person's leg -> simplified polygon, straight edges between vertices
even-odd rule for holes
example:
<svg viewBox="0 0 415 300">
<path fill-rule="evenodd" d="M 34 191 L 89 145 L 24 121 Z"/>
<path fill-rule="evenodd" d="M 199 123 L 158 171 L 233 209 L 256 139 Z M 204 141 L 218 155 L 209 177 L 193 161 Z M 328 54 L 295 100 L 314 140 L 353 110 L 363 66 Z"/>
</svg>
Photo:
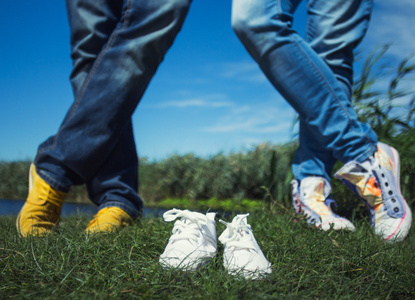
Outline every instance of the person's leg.
<svg viewBox="0 0 415 300">
<path fill-rule="evenodd" d="M 110 36 L 115 29 L 121 17 L 123 5 L 123 1 L 113 1 L 101 2 L 86 0 L 66 1 L 71 34 L 71 56 L 73 63 L 73 69 L 70 78 L 75 99 L 77 98 L 84 83 L 97 57 L 108 41 Z M 109 156 L 104 165 L 90 181 L 86 182 L 89 197 L 100 209 L 112 206 L 120 207 L 135 219 L 142 208 L 142 202 L 137 193 L 138 187 L 138 162 L 131 121 L 120 136 L 114 149 Z"/>
<path fill-rule="evenodd" d="M 352 160 L 362 161 L 372 155 L 376 150 L 377 137 L 371 128 L 357 120 L 357 116 L 346 94 L 326 62 L 292 29 L 292 15 L 299 1 L 280 0 L 282 1 L 268 0 L 257 1 L 251 0 L 234 0 L 232 23 L 236 33 L 248 51 L 274 86 L 298 113 L 304 124 L 311 130 L 314 143 L 319 143 L 329 150 L 335 158 L 345 162 Z"/>
<path fill-rule="evenodd" d="M 125 0 L 121 18 L 106 44 L 97 57 L 90 72 L 84 81 L 76 99 L 66 116 L 57 134 L 40 145 L 35 162 L 41 177 L 52 186 L 61 190 L 67 190 L 71 185 L 90 181 L 102 167 L 114 149 L 122 132 L 129 126 L 131 116 L 149 83 L 182 25 L 191 0 L 155 0 L 150 2 L 143 0 Z"/>
<path fill-rule="evenodd" d="M 307 23 L 306 40 L 311 47 L 324 61 L 329 66 L 341 87 L 346 95 L 348 100 L 351 101 L 352 88 L 353 82 L 353 61 L 354 57 L 353 52 L 362 39 L 366 32 L 368 27 L 373 4 L 373 0 L 345 1 L 332 1 L 314 0 L 308 2 L 308 16 Z M 330 182 L 330 179 L 336 159 L 332 156 L 332 153 L 319 143 L 317 143 L 312 139 L 312 135 L 308 127 L 303 124 L 303 120 L 300 119 L 299 149 L 297 151 L 292 167 L 294 176 L 297 180 L 301 180 L 309 176 L 316 176 L 323 177 Z"/>
<path fill-rule="evenodd" d="M 314 0 L 308 2 L 308 12 L 306 40 L 311 47 L 324 61 L 330 68 L 349 101 L 351 101 L 353 78 L 353 51 L 362 39 L 368 28 L 372 6 L 372 0 L 346 1 L 330 1 Z M 311 131 L 300 118 L 299 147 L 295 155 L 292 166 L 293 173 L 295 178 L 292 182 L 293 205 L 296 211 L 306 213 L 309 217 L 307 221 L 311 224 L 320 225 L 322 229 L 329 229 L 332 221 L 335 229 L 355 228 L 348 220 L 331 212 L 331 205 L 335 205 L 335 201 L 330 196 L 331 188 L 330 181 L 332 172 L 337 159 L 333 157 L 332 152 L 327 149 L 321 143 L 316 143 Z M 311 195 L 310 190 L 319 195 L 321 199 L 326 199 L 319 206 L 313 205 L 317 202 L 303 195 Z M 317 206 L 317 212 L 312 208 Z M 321 226 L 318 220 L 322 219 Z"/>
<path fill-rule="evenodd" d="M 399 190 L 399 157 L 396 150 L 381 143 L 377 144 L 377 136 L 368 125 L 360 123 L 344 89 L 328 65 L 291 27 L 292 15 L 297 2 L 268 0 L 259 1 L 247 0 L 233 0 L 233 26 L 240 39 L 271 82 L 299 114 L 300 118 L 310 131 L 310 139 L 323 145 L 337 159 L 347 164 L 335 176 L 347 184 L 368 204 L 371 214 L 371 221 L 376 233 L 388 240 L 402 240 L 407 234 L 411 225 L 411 212 Z M 325 187 L 313 183 L 310 199 L 322 202 L 324 194 L 320 192 Z"/>
<path fill-rule="evenodd" d="M 94 61 L 92 67 L 83 81 L 76 98 L 59 129 L 58 133 L 40 145 L 35 161 L 37 175 L 50 189 L 66 193 L 72 185 L 91 182 L 103 167 L 117 146 L 120 136 L 129 130 L 132 114 L 150 81 L 182 25 L 190 4 L 192 0 L 155 0 L 150 2 L 142 0 L 124 0 L 120 17 L 107 42 L 103 47 Z M 126 166 L 129 162 L 125 158 L 122 165 Z M 89 6 L 84 1 L 82 5 Z"/>
<path fill-rule="evenodd" d="M 388 145 L 378 143 L 378 150 L 374 157 L 370 157 L 365 163 L 349 162 L 334 176 L 340 179 L 356 193 L 368 206 L 371 224 L 373 225 L 375 233 L 381 236 L 386 240 L 402 240 L 409 232 L 411 221 L 411 211 L 401 193 L 399 185 L 399 156 L 397 151 Z M 329 1 L 315 0 L 308 3 L 308 23 L 306 39 L 319 56 L 324 60 L 333 72 L 351 102 L 353 79 L 353 51 L 365 34 L 367 29 L 373 4 L 373 0 L 337 1 Z M 335 160 L 331 158 L 330 153 L 325 153 L 321 146 L 306 140 L 300 149 L 303 160 L 296 176 L 303 178 L 313 167 L 312 162 L 316 160 L 325 167 L 327 176 L 331 175 Z M 303 127 L 299 135 L 306 138 L 312 136 L 307 127 Z"/>
<path fill-rule="evenodd" d="M 86 229 L 88 233 L 95 233 L 112 231 L 117 228 L 132 224 L 133 220 L 141 215 L 143 204 L 141 199 L 138 195 L 138 160 L 133 133 L 131 119 L 126 129 L 122 132 L 118 142 L 103 166 L 91 180 L 87 184 L 87 188 L 90 199 L 98 206 L 99 211 L 91 221 Z"/>
<path fill-rule="evenodd" d="M 370 127 L 358 121 L 348 96 L 328 65 L 307 42 L 302 39 L 292 28 L 293 14 L 300 0 L 264 0 L 260 1 L 242 0 L 234 0 L 232 24 L 237 35 L 273 85 L 296 110 L 300 118 L 300 148 L 295 158 L 293 169 L 296 180 L 292 183 L 293 204 L 297 212 L 306 214 L 308 221 L 326 230 L 330 228 L 330 224 L 334 224 L 335 229 L 347 229 L 354 230 L 354 226 L 346 219 L 339 217 L 331 211 L 329 195 L 331 191 L 329 172 L 337 158 L 344 162 L 357 159 L 363 161 L 376 151 L 377 136 Z"/>
<path fill-rule="evenodd" d="M 123 2 L 116 2 L 108 3 L 103 1 L 96 5 L 94 1 L 67 1 L 67 9 L 68 17 L 71 33 L 71 55 L 73 63 L 73 70 L 71 76 L 71 81 L 75 98 L 76 98 L 82 85 L 99 53 L 108 40 L 109 36 L 115 28 L 121 16 Z M 52 187 L 38 176 L 39 169 L 33 164 L 31 167 L 29 178 L 30 183 L 29 188 L 29 194 L 25 204 L 20 212 L 16 222 L 19 233 L 24 236 L 31 235 L 43 235 L 48 232 L 55 225 L 59 223 L 60 214 L 64 199 L 66 195 L 66 190 L 63 192 Z"/>
</svg>

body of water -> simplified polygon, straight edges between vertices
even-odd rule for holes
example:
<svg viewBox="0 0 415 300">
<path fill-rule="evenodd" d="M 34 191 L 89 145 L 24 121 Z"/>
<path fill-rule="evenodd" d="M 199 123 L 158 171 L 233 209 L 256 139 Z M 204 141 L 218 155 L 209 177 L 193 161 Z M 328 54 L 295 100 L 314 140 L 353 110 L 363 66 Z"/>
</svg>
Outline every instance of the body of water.
<svg viewBox="0 0 415 300">
<path fill-rule="evenodd" d="M 62 210 L 62 216 L 69 216 L 82 214 L 87 215 L 94 215 L 98 210 L 97 206 L 91 204 L 69 203 L 64 203 Z M 8 215 L 17 216 L 25 201 L 21 200 L 0 199 L 0 216 Z M 145 218 L 150 216 L 155 217 L 161 217 L 162 215 L 168 209 L 156 208 L 146 208 L 145 206 L 143 214 Z"/>
</svg>

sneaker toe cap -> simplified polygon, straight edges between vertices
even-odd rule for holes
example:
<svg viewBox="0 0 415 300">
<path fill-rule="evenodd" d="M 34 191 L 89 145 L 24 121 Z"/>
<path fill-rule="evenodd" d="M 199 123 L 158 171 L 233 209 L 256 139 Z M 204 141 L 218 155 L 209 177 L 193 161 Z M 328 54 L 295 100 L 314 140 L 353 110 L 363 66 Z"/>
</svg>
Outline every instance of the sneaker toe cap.
<svg viewBox="0 0 415 300">
<path fill-rule="evenodd" d="M 324 220 L 320 226 L 321 229 L 325 231 L 327 231 L 331 229 L 331 228 L 335 230 L 344 230 L 355 231 L 355 226 L 348 220 L 344 218 L 337 218 L 339 217 L 335 218 Z"/>
<path fill-rule="evenodd" d="M 406 210 L 405 215 L 401 218 L 395 218 L 387 217 L 389 218 L 384 217 L 380 222 L 376 222 L 374 228 L 375 234 L 381 236 L 385 241 L 394 242 L 399 242 L 403 240 L 408 234 L 411 226 L 412 220 L 412 214 L 410 209 L 405 202 Z"/>
<path fill-rule="evenodd" d="M 159 261 L 163 268 L 176 268 L 184 270 L 195 270 L 206 263 L 210 259 L 214 256 L 214 252 L 213 254 L 209 252 L 203 251 L 194 251 L 189 253 L 175 249 L 170 249 L 172 250 L 166 252 L 161 255 Z"/>
<path fill-rule="evenodd" d="M 246 278 L 256 279 L 264 275 L 271 273 L 271 264 L 267 261 L 265 257 L 256 253 L 250 253 L 248 252 L 244 254 L 239 254 L 236 256 L 232 256 L 228 258 L 225 258 L 225 266 L 231 274 L 238 274 L 242 275 Z"/>
</svg>

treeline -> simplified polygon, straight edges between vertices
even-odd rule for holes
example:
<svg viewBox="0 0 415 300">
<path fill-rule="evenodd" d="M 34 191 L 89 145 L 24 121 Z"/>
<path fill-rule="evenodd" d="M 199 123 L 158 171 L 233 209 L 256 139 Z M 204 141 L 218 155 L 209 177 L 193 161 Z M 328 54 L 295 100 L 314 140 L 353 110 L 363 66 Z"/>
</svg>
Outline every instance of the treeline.
<svg viewBox="0 0 415 300">
<path fill-rule="evenodd" d="M 193 154 L 181 155 L 175 155 L 160 161 L 150 161 L 146 158 L 140 158 L 139 179 L 139 194 L 147 202 L 155 203 L 168 198 L 185 198 L 195 201 L 213 198 L 241 200 L 245 198 L 252 199 L 264 199 L 269 192 L 274 199 L 288 202 L 290 174 L 290 164 L 296 145 L 292 144 L 277 146 L 263 144 L 255 148 L 237 153 L 231 153 L 227 155 L 219 154 L 206 158 L 199 157 Z M 16 162 L 0 162 L 0 198 L 23 199 L 27 196 L 28 188 L 28 172 L 30 165 L 30 161 L 18 161 Z M 67 199 L 70 201 L 81 202 L 87 201 L 88 196 L 85 187 L 73 187 Z"/>
<path fill-rule="evenodd" d="M 168 198 L 186 198 L 195 201 L 215 198 L 219 200 L 231 199 L 237 203 L 244 199 L 253 199 L 262 200 L 270 204 L 279 203 L 287 207 L 291 205 L 290 184 L 292 178 L 290 165 L 297 146 L 294 142 L 282 145 L 262 144 L 252 149 L 228 154 L 218 154 L 207 158 L 199 157 L 193 154 L 181 155 L 175 155 L 160 161 L 150 161 L 145 158 L 140 158 L 139 181 L 139 193 L 146 203 L 156 204 L 161 201 Z M 401 154 L 401 184 L 402 192 L 410 203 L 415 202 L 415 130 L 413 129 L 389 139 L 387 142 L 395 146 Z M 17 162 L 0 162 L 0 198 L 23 199 L 27 196 L 28 186 L 28 170 L 30 165 L 30 161 L 19 161 Z M 347 211 L 352 201 L 357 201 L 352 206 L 359 205 L 357 199 L 341 184 L 333 178 L 333 198 L 337 199 L 341 209 Z M 71 188 L 67 201 L 86 202 L 88 198 L 85 186 Z"/>
<path fill-rule="evenodd" d="M 150 162 L 141 159 L 140 172 L 140 193 L 144 199 L 149 199 L 156 202 L 167 198 L 186 198 L 194 201 L 213 198 L 222 199 L 231 199 L 237 202 L 245 198 L 252 199 L 264 199 L 271 200 L 271 197 L 277 201 L 289 202 L 289 183 L 291 179 L 290 164 L 296 145 L 292 144 L 277 146 L 262 144 L 250 150 L 226 155 L 220 154 L 207 158 L 196 157 L 193 153 L 181 156 L 175 155 L 159 162 Z"/>
</svg>

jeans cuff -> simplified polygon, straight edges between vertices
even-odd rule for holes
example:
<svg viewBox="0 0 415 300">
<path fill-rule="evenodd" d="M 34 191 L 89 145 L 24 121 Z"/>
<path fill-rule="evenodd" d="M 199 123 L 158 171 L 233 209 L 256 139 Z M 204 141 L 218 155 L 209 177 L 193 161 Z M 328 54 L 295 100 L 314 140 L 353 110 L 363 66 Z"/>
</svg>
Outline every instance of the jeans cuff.
<svg viewBox="0 0 415 300">
<path fill-rule="evenodd" d="M 116 207 L 120 208 L 126 212 L 132 219 L 136 219 L 139 218 L 142 214 L 142 207 L 138 208 L 136 207 L 131 203 L 113 200 L 111 200 L 103 203 L 99 206 L 99 210 L 100 210 L 107 207 Z"/>
<path fill-rule="evenodd" d="M 378 150 L 377 145 L 375 145 L 371 147 L 364 153 L 354 160 L 360 163 L 364 162 L 366 160 L 370 157 L 374 155 L 377 151 Z"/>
<path fill-rule="evenodd" d="M 42 170 L 38 170 L 36 167 L 36 172 L 38 175 L 40 177 L 48 184 L 53 188 L 62 192 L 67 193 L 69 192 L 70 187 L 65 186 L 58 182 L 51 174 L 46 171 Z"/>
</svg>

